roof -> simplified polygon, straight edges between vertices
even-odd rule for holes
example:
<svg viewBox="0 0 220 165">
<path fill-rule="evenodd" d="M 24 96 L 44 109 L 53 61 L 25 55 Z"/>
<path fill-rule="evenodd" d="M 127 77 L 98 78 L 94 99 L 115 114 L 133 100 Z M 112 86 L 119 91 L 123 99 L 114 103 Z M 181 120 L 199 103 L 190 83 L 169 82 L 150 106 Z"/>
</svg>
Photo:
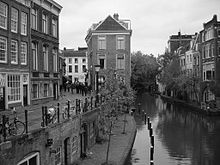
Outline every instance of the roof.
<svg viewBox="0 0 220 165">
<path fill-rule="evenodd" d="M 128 30 L 123 24 L 113 18 L 109 15 L 106 19 L 97 26 L 95 30 L 111 30 L 115 31 L 116 30 Z"/>
<path fill-rule="evenodd" d="M 64 57 L 86 57 L 87 53 L 87 50 L 78 50 L 76 51 L 72 49 L 69 50 L 67 49 L 65 50 L 63 50 L 62 53 Z"/>
</svg>

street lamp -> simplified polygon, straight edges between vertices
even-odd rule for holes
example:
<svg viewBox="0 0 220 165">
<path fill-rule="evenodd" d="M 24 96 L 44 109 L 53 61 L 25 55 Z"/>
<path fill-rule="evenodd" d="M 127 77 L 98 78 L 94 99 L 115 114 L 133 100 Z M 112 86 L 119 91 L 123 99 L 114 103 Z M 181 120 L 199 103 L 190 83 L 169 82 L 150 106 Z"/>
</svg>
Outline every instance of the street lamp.
<svg viewBox="0 0 220 165">
<path fill-rule="evenodd" d="M 98 73 L 99 75 L 99 71 L 101 66 L 99 65 L 95 65 L 96 79 L 96 103 L 99 103 L 99 95 L 98 97 L 99 90 L 98 77 L 99 77 Z"/>
<path fill-rule="evenodd" d="M 96 79 L 96 93 L 97 95 L 99 91 L 98 86 L 98 82 L 99 74 L 98 76 L 99 72 L 101 66 L 99 65 L 95 65 Z"/>
</svg>

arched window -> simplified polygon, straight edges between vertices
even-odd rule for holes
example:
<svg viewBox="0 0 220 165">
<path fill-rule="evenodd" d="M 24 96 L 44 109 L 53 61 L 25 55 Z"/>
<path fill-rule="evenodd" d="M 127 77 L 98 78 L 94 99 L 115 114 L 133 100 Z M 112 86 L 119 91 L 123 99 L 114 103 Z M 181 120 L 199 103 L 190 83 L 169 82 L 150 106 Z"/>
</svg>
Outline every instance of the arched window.
<svg viewBox="0 0 220 165">
<path fill-rule="evenodd" d="M 22 160 L 18 163 L 16 164 L 19 165 L 40 165 L 40 159 L 39 152 L 36 152 L 29 154 L 26 156 L 25 156 L 23 160 Z"/>
</svg>

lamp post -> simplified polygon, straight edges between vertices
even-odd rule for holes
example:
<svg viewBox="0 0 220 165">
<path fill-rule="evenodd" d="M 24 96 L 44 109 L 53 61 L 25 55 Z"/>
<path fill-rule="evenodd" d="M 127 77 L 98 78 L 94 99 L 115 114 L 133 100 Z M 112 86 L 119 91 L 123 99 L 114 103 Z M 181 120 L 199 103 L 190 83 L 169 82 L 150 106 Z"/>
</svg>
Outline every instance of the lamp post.
<svg viewBox="0 0 220 165">
<path fill-rule="evenodd" d="M 96 94 L 97 98 L 96 96 L 97 100 L 96 98 L 97 104 L 99 101 L 98 94 L 99 92 L 99 88 L 98 90 L 99 86 L 98 81 L 99 75 L 99 71 L 101 66 L 99 65 L 95 65 L 96 79 Z"/>
</svg>

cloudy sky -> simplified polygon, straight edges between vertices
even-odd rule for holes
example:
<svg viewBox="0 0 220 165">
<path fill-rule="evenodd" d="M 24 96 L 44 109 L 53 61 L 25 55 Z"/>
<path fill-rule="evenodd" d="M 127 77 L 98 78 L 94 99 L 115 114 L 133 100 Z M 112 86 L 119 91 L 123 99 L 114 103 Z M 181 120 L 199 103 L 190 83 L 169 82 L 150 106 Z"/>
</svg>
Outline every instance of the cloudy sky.
<svg viewBox="0 0 220 165">
<path fill-rule="evenodd" d="M 148 54 L 152 53 L 156 56 L 163 53 L 167 44 L 168 39 L 170 35 L 175 34 L 180 30 L 182 34 L 193 34 L 198 31 L 202 30 L 203 23 L 209 21 L 215 13 L 218 17 L 219 22 L 220 20 L 220 0 L 54 0 L 63 7 L 60 16 L 60 49 L 63 49 L 63 47 L 76 49 L 80 47 L 86 46 L 85 38 L 88 28 L 94 23 L 96 23 L 104 19 L 109 15 L 113 15 L 115 13 L 119 13 L 119 19 L 130 19 L 133 32 L 132 35 L 131 48 L 131 52 L 140 50 L 144 53 Z"/>
</svg>

